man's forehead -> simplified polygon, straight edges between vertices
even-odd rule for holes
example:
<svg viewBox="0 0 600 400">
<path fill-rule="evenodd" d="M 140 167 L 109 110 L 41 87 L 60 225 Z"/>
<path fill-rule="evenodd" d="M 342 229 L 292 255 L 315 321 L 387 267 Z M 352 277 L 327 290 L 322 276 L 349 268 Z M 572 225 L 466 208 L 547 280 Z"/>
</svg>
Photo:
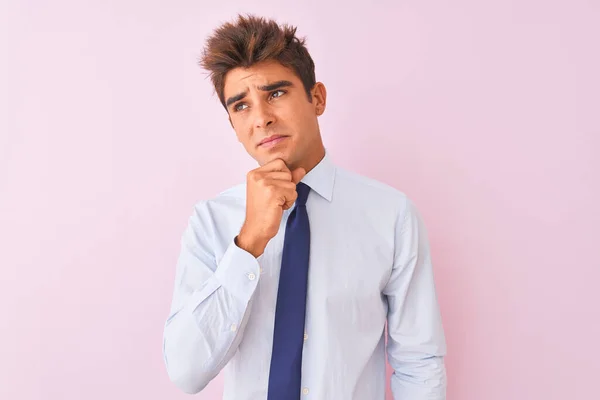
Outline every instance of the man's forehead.
<svg viewBox="0 0 600 400">
<path fill-rule="evenodd" d="M 294 82 L 295 76 L 293 72 L 277 63 L 275 64 L 267 64 L 259 66 L 255 66 L 248 68 L 236 68 L 228 72 L 225 77 L 224 87 L 226 92 L 238 92 L 247 90 L 251 88 L 255 89 L 260 86 L 265 86 L 283 80 Z"/>
</svg>

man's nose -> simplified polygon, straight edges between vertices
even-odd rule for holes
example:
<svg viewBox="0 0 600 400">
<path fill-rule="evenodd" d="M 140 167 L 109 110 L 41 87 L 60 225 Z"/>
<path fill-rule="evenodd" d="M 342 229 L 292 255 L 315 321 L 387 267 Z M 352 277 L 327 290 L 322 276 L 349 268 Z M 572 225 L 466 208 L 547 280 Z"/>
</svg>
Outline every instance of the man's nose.
<svg viewBox="0 0 600 400">
<path fill-rule="evenodd" d="M 259 105 L 254 108 L 255 116 L 254 124 L 255 128 L 263 128 L 263 129 L 267 127 L 273 123 L 275 119 L 273 115 L 269 110 L 268 106 L 264 105 Z"/>
</svg>

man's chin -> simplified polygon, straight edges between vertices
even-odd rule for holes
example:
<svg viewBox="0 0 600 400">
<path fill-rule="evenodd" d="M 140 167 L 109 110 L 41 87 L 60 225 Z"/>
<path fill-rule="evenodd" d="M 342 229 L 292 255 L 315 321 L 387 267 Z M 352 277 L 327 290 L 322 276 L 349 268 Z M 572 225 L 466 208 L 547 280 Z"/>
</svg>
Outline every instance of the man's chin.
<svg viewBox="0 0 600 400">
<path fill-rule="evenodd" d="M 291 158 L 287 152 L 283 151 L 278 151 L 270 154 L 262 159 L 260 163 L 261 166 L 269 163 L 277 159 L 282 159 L 288 167 L 289 168 Z"/>
</svg>

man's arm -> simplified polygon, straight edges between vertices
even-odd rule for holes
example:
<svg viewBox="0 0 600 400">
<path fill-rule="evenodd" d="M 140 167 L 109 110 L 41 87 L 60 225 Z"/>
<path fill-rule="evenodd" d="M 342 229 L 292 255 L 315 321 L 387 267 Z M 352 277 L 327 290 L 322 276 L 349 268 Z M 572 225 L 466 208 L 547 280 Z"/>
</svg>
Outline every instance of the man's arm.
<svg viewBox="0 0 600 400">
<path fill-rule="evenodd" d="M 186 393 L 196 393 L 202 390 L 221 370 L 231 358 L 239 346 L 249 315 L 251 303 L 260 275 L 259 261 L 253 255 L 237 246 L 233 239 L 217 266 L 212 248 L 211 223 L 204 203 L 200 203 L 191 217 L 182 238 L 180 255 L 177 262 L 175 284 L 171 310 L 164 327 L 163 354 L 169 377 L 174 384 Z"/>
<path fill-rule="evenodd" d="M 403 400 L 446 400 L 446 371 L 444 361 L 446 346 L 441 317 L 435 289 L 428 237 L 423 221 L 417 209 L 410 199 L 406 198 L 405 206 L 400 212 L 396 222 L 394 266 L 389 281 L 384 290 L 388 303 L 388 341 L 387 346 L 388 360 L 394 371 L 390 381 L 394 399 Z"/>
</svg>

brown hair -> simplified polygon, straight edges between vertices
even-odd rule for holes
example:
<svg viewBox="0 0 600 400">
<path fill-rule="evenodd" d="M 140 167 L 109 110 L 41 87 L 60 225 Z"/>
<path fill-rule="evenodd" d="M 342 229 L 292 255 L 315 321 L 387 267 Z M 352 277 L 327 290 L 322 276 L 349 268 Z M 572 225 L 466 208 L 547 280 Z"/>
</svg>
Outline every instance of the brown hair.
<svg viewBox="0 0 600 400">
<path fill-rule="evenodd" d="M 280 26 L 274 21 L 250 15 L 246 16 L 238 15 L 238 19 L 233 23 L 225 23 L 216 29 L 208 39 L 200 61 L 200 66 L 208 71 L 216 93 L 225 108 L 224 89 L 225 75 L 231 70 L 238 67 L 247 68 L 259 62 L 271 60 L 276 60 L 284 66 L 292 69 L 298 76 L 302 82 L 308 97 L 309 102 L 313 102 L 310 91 L 316 83 L 314 68 L 314 63 L 305 45 L 305 38 L 299 38 L 295 36 L 297 28 L 286 24 Z"/>
</svg>

